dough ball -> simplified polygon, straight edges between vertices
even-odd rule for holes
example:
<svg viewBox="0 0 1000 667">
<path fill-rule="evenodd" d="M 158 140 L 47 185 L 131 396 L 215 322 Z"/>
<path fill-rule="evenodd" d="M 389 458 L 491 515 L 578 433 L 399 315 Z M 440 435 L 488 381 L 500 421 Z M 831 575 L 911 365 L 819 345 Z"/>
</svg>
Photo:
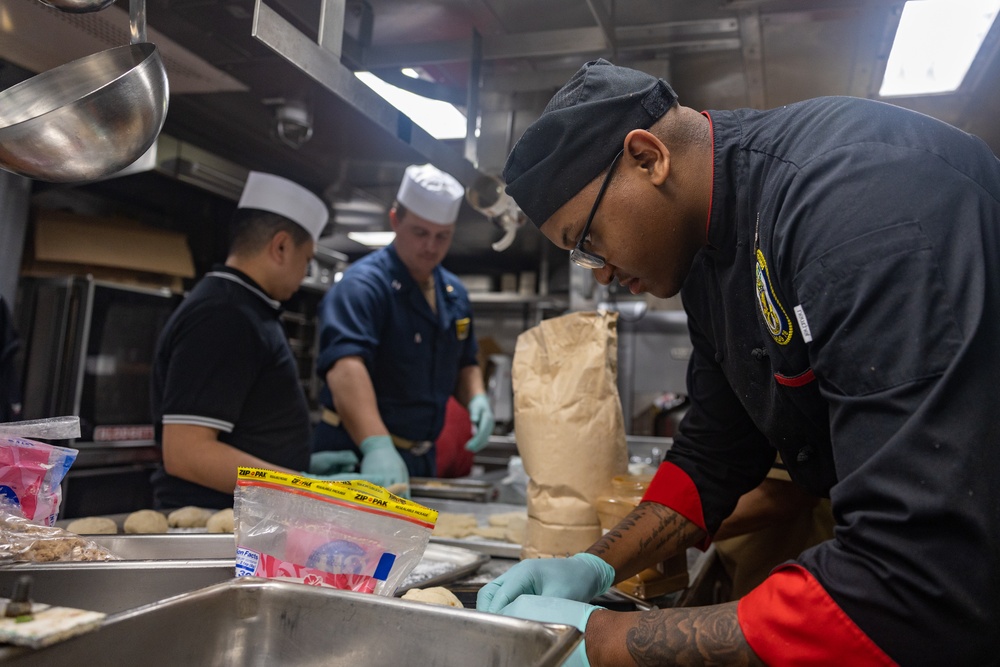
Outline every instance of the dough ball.
<svg viewBox="0 0 1000 667">
<path fill-rule="evenodd" d="M 140 510 L 129 515 L 124 522 L 124 529 L 125 533 L 134 534 L 142 534 L 165 533 L 168 531 L 168 522 L 166 516 L 157 511 L 151 510 Z"/>
<path fill-rule="evenodd" d="M 515 511 L 513 512 L 498 513 L 489 516 L 488 521 L 489 525 L 494 526 L 508 526 L 513 522 L 521 521 L 526 524 L 527 519 L 527 515 L 526 511 Z"/>
<path fill-rule="evenodd" d="M 474 514 L 465 514 L 441 512 L 438 516 L 432 535 L 444 538 L 463 538 L 471 535 L 473 530 L 478 527 L 478 522 Z"/>
<path fill-rule="evenodd" d="M 209 533 L 234 533 L 234 513 L 232 508 L 226 508 L 211 515 L 207 521 L 206 526 Z"/>
<path fill-rule="evenodd" d="M 118 528 L 114 520 L 102 517 L 86 517 L 73 520 L 66 527 L 66 531 L 80 535 L 89 534 L 117 534 Z"/>
<path fill-rule="evenodd" d="M 188 506 L 172 511 L 167 517 L 169 526 L 173 527 L 188 528 L 198 528 L 205 527 L 208 520 L 213 514 L 212 510 L 202 508 L 194 506 Z"/>
<path fill-rule="evenodd" d="M 463 605 L 457 597 L 449 590 L 443 587 L 432 587 L 424 589 L 415 588 L 407 591 L 403 594 L 402 599 L 457 608 L 463 608 Z"/>
<path fill-rule="evenodd" d="M 526 526 L 519 529 L 513 529 L 509 528 L 505 529 L 504 541 L 514 544 L 524 544 L 526 537 Z"/>
<path fill-rule="evenodd" d="M 501 541 L 505 541 L 505 539 L 507 529 L 502 526 L 489 526 L 485 527 L 479 527 L 472 529 L 471 534 L 488 540 Z"/>
<path fill-rule="evenodd" d="M 511 521 L 505 528 L 505 535 L 504 539 L 508 542 L 516 544 L 524 544 L 526 536 L 527 521 L 527 517 L 525 516 L 519 519 Z"/>
</svg>

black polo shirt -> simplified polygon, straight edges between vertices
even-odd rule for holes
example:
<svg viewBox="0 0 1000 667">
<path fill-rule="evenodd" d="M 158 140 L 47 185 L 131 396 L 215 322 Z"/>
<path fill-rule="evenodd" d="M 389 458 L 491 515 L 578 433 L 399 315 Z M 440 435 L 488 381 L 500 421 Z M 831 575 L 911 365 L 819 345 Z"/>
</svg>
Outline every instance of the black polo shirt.
<svg viewBox="0 0 1000 667">
<path fill-rule="evenodd" d="M 167 323 L 158 342 L 152 377 L 151 398 L 157 444 L 162 445 L 162 424 L 190 424 L 219 430 L 219 440 L 276 465 L 304 471 L 309 463 L 309 416 L 307 402 L 299 380 L 298 368 L 279 320 L 281 306 L 247 275 L 230 267 L 216 267 L 198 283 Z M 193 505 L 212 508 L 232 507 L 233 497 L 170 475 L 161 468 L 153 474 L 155 505 L 164 509 Z"/>
</svg>

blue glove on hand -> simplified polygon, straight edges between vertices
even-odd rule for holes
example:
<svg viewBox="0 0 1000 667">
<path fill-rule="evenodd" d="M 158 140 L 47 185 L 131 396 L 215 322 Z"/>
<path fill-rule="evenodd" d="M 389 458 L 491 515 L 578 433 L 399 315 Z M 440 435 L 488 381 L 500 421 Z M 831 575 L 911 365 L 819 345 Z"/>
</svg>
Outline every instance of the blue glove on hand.
<svg viewBox="0 0 1000 667">
<path fill-rule="evenodd" d="M 522 595 L 499 611 L 501 615 L 548 623 L 557 623 L 572 626 L 585 633 L 590 614 L 601 607 L 571 600 L 531 595 Z M 584 638 L 569 657 L 562 663 L 563 667 L 590 667 Z"/>
<path fill-rule="evenodd" d="M 587 602 L 594 598 L 607 592 L 614 580 L 615 572 L 611 566 L 598 557 L 588 553 L 579 553 L 569 558 L 540 558 L 521 561 L 496 579 L 482 587 L 477 596 L 477 610 L 496 613 L 522 595 L 536 595 Z"/>
<path fill-rule="evenodd" d="M 308 472 L 312 475 L 331 475 L 339 473 L 354 471 L 359 463 L 358 459 L 354 452 L 349 450 L 338 450 L 334 451 L 322 451 L 313 453 L 310 458 L 310 462 Z"/>
<path fill-rule="evenodd" d="M 465 449 L 472 452 L 477 452 L 484 448 L 488 443 L 489 436 L 493 433 L 495 422 L 494 416 L 490 407 L 489 400 L 486 394 L 480 393 L 472 397 L 468 405 L 468 409 L 473 427 L 473 436 L 465 445 Z"/>
<path fill-rule="evenodd" d="M 407 485 L 407 492 L 396 495 L 404 495 L 408 497 L 409 477 L 407 466 L 398 452 L 389 435 L 378 435 L 366 438 L 358 445 L 363 455 L 360 468 L 361 476 L 367 479 L 370 476 L 383 478 L 384 483 L 380 485 L 386 487 L 398 484 L 403 484 Z"/>
</svg>

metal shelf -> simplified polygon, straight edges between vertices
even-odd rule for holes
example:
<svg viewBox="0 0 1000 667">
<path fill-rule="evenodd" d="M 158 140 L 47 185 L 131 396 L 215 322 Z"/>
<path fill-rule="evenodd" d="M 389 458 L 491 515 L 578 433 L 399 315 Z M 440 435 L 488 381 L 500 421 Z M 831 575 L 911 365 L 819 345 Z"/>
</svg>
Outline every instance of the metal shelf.
<svg viewBox="0 0 1000 667">
<path fill-rule="evenodd" d="M 540 308 L 559 309 L 565 309 L 569 307 L 569 300 L 567 295 L 523 295 L 515 293 L 499 292 L 471 292 L 469 297 L 472 304 L 521 306 L 535 306 Z"/>
</svg>

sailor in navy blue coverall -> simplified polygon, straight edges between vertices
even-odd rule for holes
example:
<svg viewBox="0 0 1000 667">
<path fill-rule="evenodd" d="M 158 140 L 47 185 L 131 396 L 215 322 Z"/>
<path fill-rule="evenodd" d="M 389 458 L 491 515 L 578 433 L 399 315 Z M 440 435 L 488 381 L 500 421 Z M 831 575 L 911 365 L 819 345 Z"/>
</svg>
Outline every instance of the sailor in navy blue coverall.
<svg viewBox="0 0 1000 667">
<path fill-rule="evenodd" d="M 637 511 L 584 553 L 553 562 L 522 562 L 482 589 L 477 607 L 514 616 L 573 624 L 586 631 L 584 652 L 592 665 L 671 664 L 681 660 L 718 664 L 913 665 L 983 665 L 1000 663 L 1000 356 L 1000 162 L 982 141 L 942 122 L 880 102 L 847 98 L 819 98 L 768 111 L 697 111 L 681 106 L 665 81 L 597 60 L 578 71 L 516 145 L 505 168 L 508 192 L 551 241 L 567 249 L 605 285 L 614 279 L 636 294 L 682 295 L 695 350 L 687 374 L 691 407 Z M 780 452 L 793 481 L 815 494 L 830 495 L 836 525 L 834 536 L 778 568 L 738 603 L 620 615 L 585 604 L 612 584 L 691 545 L 705 547 L 742 494 L 760 483 L 776 458 Z"/>
<path fill-rule="evenodd" d="M 443 428 L 449 395 L 468 407 L 476 433 L 465 446 L 474 452 L 486 445 L 494 424 L 477 359 L 477 347 L 468 293 L 457 277 L 440 265 L 450 246 L 464 190 L 452 177 L 427 164 L 408 167 L 389 218 L 397 235 L 392 244 L 357 261 L 325 295 L 320 305 L 320 351 L 316 372 L 326 380 L 321 396 L 323 419 L 314 432 L 313 451 L 350 450 L 361 458 L 360 472 L 382 475 L 389 484 L 407 484 L 409 476 L 436 477 L 434 441 Z"/>
</svg>

